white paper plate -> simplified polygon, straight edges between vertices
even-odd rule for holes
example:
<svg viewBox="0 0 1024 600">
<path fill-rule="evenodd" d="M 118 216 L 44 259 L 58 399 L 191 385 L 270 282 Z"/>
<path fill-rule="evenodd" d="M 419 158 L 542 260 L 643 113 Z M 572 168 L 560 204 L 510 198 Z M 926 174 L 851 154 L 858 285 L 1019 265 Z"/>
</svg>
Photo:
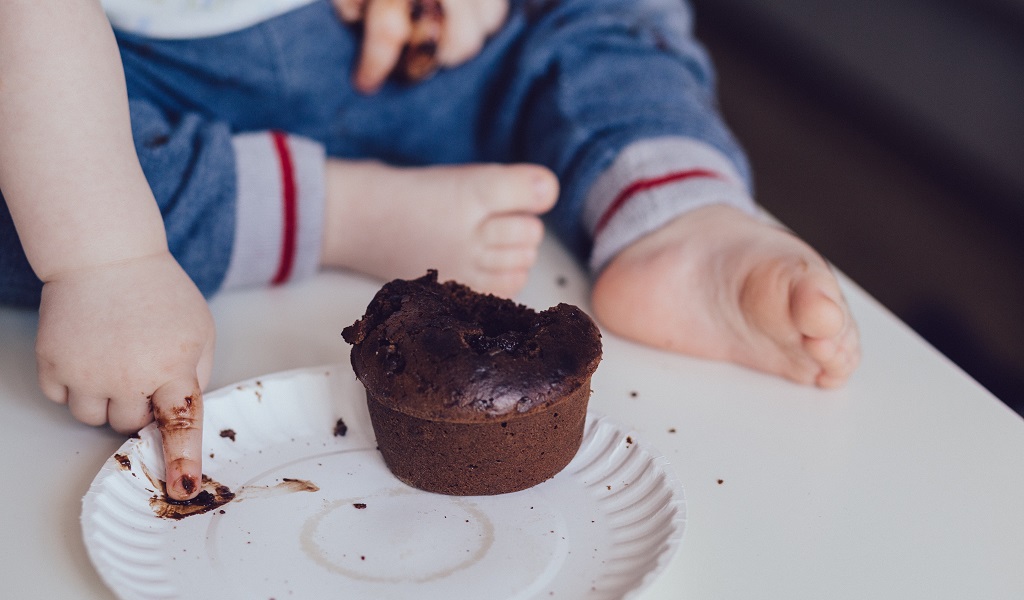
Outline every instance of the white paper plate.
<svg viewBox="0 0 1024 600">
<path fill-rule="evenodd" d="M 632 598 L 661 571 L 680 543 L 686 518 L 682 488 L 663 460 L 610 420 L 590 414 L 582 447 L 570 465 L 553 479 L 527 490 L 499 496 L 455 497 L 428 493 L 407 487 L 390 474 L 376 449 L 362 389 L 348 367 L 304 369 L 260 378 L 208 394 L 205 406 L 205 474 L 237 494 L 234 500 L 214 510 L 176 520 L 158 516 L 151 502 L 162 492 L 154 482 L 164 478 L 159 434 L 153 425 L 125 443 L 96 476 L 83 501 L 82 524 L 88 555 L 105 582 L 120 598 L 230 598 L 517 599 L 542 598 L 605 599 Z M 348 426 L 345 436 L 334 435 L 339 417 Z"/>
</svg>

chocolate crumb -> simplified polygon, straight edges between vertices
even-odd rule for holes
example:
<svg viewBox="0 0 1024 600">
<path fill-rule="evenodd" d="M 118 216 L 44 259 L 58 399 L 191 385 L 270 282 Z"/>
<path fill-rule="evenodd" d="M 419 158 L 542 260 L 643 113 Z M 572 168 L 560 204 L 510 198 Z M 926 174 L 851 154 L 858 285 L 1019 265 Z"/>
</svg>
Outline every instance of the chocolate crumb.
<svg viewBox="0 0 1024 600">
<path fill-rule="evenodd" d="M 673 427 L 674 428 L 669 428 L 668 431 L 670 433 L 676 433 L 677 431 L 677 429 Z"/>
<path fill-rule="evenodd" d="M 228 438 L 232 441 L 236 441 L 236 432 L 232 429 L 224 429 L 220 431 L 220 437 L 224 438 Z"/>
<path fill-rule="evenodd" d="M 353 507 L 357 509 L 364 509 L 368 506 L 364 503 L 353 503 Z"/>
<path fill-rule="evenodd" d="M 717 482 L 720 486 L 721 485 L 724 483 L 724 480 L 722 479 L 718 479 Z"/>
<path fill-rule="evenodd" d="M 637 398 L 639 394 L 638 392 L 634 390 L 635 391 L 630 391 L 629 394 L 631 398 Z"/>
<path fill-rule="evenodd" d="M 114 457 L 119 464 L 122 470 L 130 470 L 132 465 L 129 457 L 123 454 L 115 454 Z"/>
<path fill-rule="evenodd" d="M 626 439 L 626 443 L 629 444 L 633 444 L 633 440 L 632 440 L 631 436 L 627 436 Z"/>
<path fill-rule="evenodd" d="M 334 427 L 333 433 L 335 437 L 342 437 L 347 434 L 348 428 L 346 424 L 342 418 L 338 418 Z"/>
</svg>

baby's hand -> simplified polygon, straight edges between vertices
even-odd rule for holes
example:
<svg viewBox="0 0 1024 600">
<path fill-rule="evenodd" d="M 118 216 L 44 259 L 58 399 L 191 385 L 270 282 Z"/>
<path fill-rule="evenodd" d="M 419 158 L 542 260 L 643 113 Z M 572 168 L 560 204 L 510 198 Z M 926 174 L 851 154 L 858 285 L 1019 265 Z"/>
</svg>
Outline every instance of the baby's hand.
<svg viewBox="0 0 1024 600">
<path fill-rule="evenodd" d="M 455 66 L 467 61 L 478 54 L 486 39 L 502 25 L 508 12 L 508 0 L 332 0 L 339 14 L 345 22 L 364 22 L 364 38 L 361 55 L 354 81 L 356 88 L 368 94 L 376 91 L 396 66 L 400 66 L 409 79 L 418 80 L 427 77 L 439 66 Z"/>
<path fill-rule="evenodd" d="M 180 500 L 191 498 L 201 491 L 202 413 L 202 389 L 208 381 L 212 360 L 215 332 L 212 317 L 202 295 L 169 253 L 64 273 L 47 282 L 43 289 L 36 351 L 40 384 L 45 395 L 56 402 L 67 403 L 73 416 L 86 424 L 99 425 L 109 422 L 112 428 L 123 433 L 134 433 L 156 417 L 163 438 L 168 496 Z"/>
</svg>

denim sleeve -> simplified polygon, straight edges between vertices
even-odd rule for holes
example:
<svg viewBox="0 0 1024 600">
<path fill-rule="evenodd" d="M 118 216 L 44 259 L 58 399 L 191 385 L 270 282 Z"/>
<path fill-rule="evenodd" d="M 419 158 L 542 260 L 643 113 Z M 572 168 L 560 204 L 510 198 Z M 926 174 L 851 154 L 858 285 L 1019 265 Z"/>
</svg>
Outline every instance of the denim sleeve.
<svg viewBox="0 0 1024 600">
<path fill-rule="evenodd" d="M 668 136 L 691 138 L 712 146 L 732 161 L 743 179 L 749 182 L 749 169 L 744 154 L 723 121 L 716 107 L 714 70 L 706 53 L 692 35 L 692 13 L 682 0 L 537 0 L 514 3 L 508 27 L 522 32 L 514 61 L 504 65 L 499 106 L 488 143 L 510 151 L 509 159 L 536 162 L 554 169 L 563 184 L 562 198 L 550 215 L 550 224 L 571 248 L 585 257 L 591 241 L 580 220 L 586 191 L 624 148 L 637 140 Z"/>
<path fill-rule="evenodd" d="M 159 206 L 163 218 L 170 252 L 205 296 L 209 296 L 218 290 L 226 272 L 231 251 L 234 228 L 236 185 L 231 133 L 224 124 L 206 121 L 195 114 L 187 114 L 173 120 L 150 103 L 139 99 L 131 99 L 130 104 L 133 134 L 140 163 Z"/>
</svg>

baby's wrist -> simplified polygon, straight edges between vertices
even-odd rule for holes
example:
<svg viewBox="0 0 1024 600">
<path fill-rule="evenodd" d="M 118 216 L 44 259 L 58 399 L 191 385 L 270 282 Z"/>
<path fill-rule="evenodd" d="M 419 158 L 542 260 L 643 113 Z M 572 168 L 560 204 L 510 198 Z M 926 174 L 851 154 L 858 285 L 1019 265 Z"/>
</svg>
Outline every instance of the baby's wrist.
<svg viewBox="0 0 1024 600">
<path fill-rule="evenodd" d="M 102 267 L 146 257 L 169 253 L 163 221 L 155 200 L 146 188 L 133 193 L 83 194 L 82 205 L 62 216 L 41 209 L 23 215 L 23 219 L 15 220 L 26 256 L 39 279 L 45 283 L 70 271 Z M 107 203 L 103 198 L 115 198 Z"/>
<path fill-rule="evenodd" d="M 153 264 L 153 268 L 158 268 L 159 264 L 168 261 L 177 264 L 167 248 L 162 248 L 158 246 L 153 248 L 137 248 L 135 253 L 114 254 L 94 260 L 81 260 L 70 262 L 66 265 L 56 265 L 47 273 L 37 275 L 44 284 L 81 277 L 94 275 L 100 272 L 119 270 L 140 266 L 148 262 Z"/>
</svg>

